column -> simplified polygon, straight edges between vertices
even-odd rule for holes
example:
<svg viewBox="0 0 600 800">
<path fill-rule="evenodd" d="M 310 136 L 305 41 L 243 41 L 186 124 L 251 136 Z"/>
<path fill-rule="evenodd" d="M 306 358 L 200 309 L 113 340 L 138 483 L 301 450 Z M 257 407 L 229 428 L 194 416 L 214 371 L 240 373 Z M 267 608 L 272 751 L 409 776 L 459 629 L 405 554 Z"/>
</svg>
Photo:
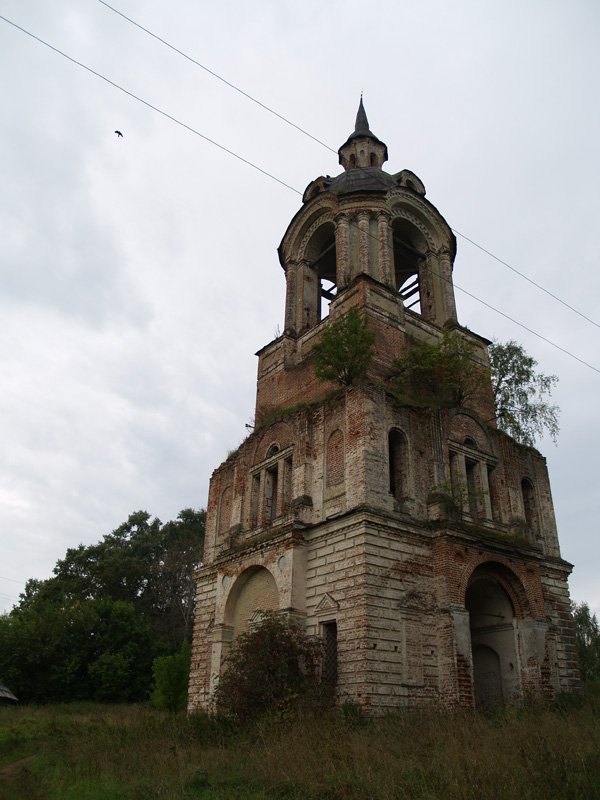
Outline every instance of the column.
<svg viewBox="0 0 600 800">
<path fill-rule="evenodd" d="M 377 214 L 378 255 L 379 261 L 379 274 L 376 276 L 385 284 L 395 288 L 393 277 L 392 251 L 391 236 L 390 215 L 388 211 L 380 210 Z"/>
<path fill-rule="evenodd" d="M 344 213 L 339 213 L 335 219 L 336 257 L 336 282 L 340 290 L 350 283 L 351 279 L 351 275 L 349 251 L 350 247 L 349 224 L 348 214 Z"/>
<path fill-rule="evenodd" d="M 365 211 L 359 211 L 357 215 L 359 234 L 359 273 L 364 273 L 369 274 L 369 212 Z"/>
</svg>

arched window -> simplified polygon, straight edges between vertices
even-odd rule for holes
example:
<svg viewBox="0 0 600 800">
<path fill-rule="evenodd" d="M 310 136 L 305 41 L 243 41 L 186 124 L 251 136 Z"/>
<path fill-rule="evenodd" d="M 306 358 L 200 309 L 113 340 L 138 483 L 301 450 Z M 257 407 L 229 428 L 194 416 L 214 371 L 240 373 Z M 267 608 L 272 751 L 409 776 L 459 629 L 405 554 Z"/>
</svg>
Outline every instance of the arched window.
<svg viewBox="0 0 600 800">
<path fill-rule="evenodd" d="M 271 458 L 273 456 L 278 452 L 279 452 L 279 448 L 277 444 L 272 444 L 269 448 L 266 455 L 267 458 Z"/>
<path fill-rule="evenodd" d="M 352 168 L 356 167 L 356 157 L 354 153 L 353 153 L 351 154 L 350 155 L 350 167 Z"/>
<path fill-rule="evenodd" d="M 344 469 L 345 465 L 344 458 L 344 439 L 342 431 L 338 429 L 331 434 L 328 440 L 326 458 L 326 487 L 336 486 L 344 481 Z"/>
<path fill-rule="evenodd" d="M 389 434 L 388 439 L 389 473 L 389 492 L 399 501 L 403 501 L 408 495 L 408 450 L 406 437 L 404 433 L 397 429 L 392 429 Z"/>
</svg>

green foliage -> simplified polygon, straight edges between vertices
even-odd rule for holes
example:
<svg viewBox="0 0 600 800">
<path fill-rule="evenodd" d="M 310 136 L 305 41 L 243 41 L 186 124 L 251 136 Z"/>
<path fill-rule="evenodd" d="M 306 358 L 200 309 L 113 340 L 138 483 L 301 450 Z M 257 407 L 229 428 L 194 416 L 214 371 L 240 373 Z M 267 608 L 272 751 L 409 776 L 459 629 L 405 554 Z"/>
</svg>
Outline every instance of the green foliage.
<svg viewBox="0 0 600 800">
<path fill-rule="evenodd" d="M 261 621 L 235 640 L 227 659 L 226 668 L 219 681 L 215 695 L 215 704 L 218 711 L 245 722 L 256 719 L 266 713 L 284 714 L 318 690 L 318 670 L 322 654 L 322 642 L 308 637 L 299 625 L 273 612 L 265 612 Z"/>
<path fill-rule="evenodd" d="M 324 331 L 320 342 L 312 348 L 316 376 L 319 380 L 336 382 L 344 386 L 352 385 L 365 377 L 372 358 L 375 334 L 368 329 L 366 320 L 354 306 L 340 319 L 330 323 Z"/>
<path fill-rule="evenodd" d="M 143 512 L 132 514 L 127 521 L 97 544 L 70 549 L 54 568 L 54 577 L 44 581 L 29 580 L 18 607 L 0 618 L 0 674 L 22 702 L 46 702 L 94 699 L 106 702 L 129 702 L 146 698 L 152 685 L 152 662 L 154 657 L 174 650 L 191 636 L 194 594 L 193 570 L 200 562 L 204 531 L 204 512 L 185 509 L 175 521 L 164 524 Z"/>
<path fill-rule="evenodd" d="M 481 389 L 489 374 L 477 359 L 475 348 L 471 345 L 457 332 L 444 330 L 441 339 L 435 342 L 412 341 L 405 358 L 396 361 L 394 368 L 394 376 L 390 382 L 390 388 L 400 402 L 413 406 L 433 409 L 450 408 L 461 406 Z"/>
<path fill-rule="evenodd" d="M 587 603 L 576 604 L 572 603 L 572 610 L 576 631 L 576 641 L 581 673 L 584 681 L 600 681 L 600 626 L 596 614 L 592 613 Z"/>
<path fill-rule="evenodd" d="M 158 708 L 170 711 L 177 711 L 185 709 L 187 701 L 187 696 L 191 650 L 189 642 L 184 641 L 179 652 L 166 656 L 157 657 L 153 663 L 154 689 L 151 696 L 152 704 Z"/>
<path fill-rule="evenodd" d="M 64 700 L 94 699 L 109 702 L 131 702 L 146 697 L 150 687 L 150 668 L 155 645 L 149 624 L 130 603 L 102 599 L 60 604 L 38 603 L 0 617 L 0 673 L 21 701 L 42 703 Z"/>
<path fill-rule="evenodd" d="M 534 446 L 536 439 L 547 432 L 555 443 L 559 430 L 558 416 L 559 408 L 547 401 L 558 381 L 557 376 L 536 372 L 537 361 L 525 352 L 522 346 L 512 340 L 503 344 L 496 342 L 492 343 L 489 348 L 492 384 L 496 408 L 497 426 L 522 444 Z"/>
</svg>

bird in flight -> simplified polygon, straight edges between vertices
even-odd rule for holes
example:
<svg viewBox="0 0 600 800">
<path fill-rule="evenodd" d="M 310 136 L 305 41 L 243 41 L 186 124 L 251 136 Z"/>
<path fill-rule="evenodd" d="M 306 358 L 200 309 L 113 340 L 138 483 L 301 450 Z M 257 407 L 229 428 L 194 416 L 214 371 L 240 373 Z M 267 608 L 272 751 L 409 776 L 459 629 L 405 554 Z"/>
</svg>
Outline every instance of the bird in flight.
<svg viewBox="0 0 600 800">
<path fill-rule="evenodd" d="M 114 132 L 117 136 L 122 138 L 123 136 L 122 132 L 118 130 L 115 130 Z"/>
</svg>

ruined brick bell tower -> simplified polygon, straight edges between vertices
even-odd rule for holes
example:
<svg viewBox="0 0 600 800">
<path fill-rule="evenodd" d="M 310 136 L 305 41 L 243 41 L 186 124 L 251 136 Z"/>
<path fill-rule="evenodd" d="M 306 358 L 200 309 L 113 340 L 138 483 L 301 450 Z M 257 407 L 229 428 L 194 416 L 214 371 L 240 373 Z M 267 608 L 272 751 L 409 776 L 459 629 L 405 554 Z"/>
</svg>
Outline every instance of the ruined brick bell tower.
<svg viewBox="0 0 600 800">
<path fill-rule="evenodd" d="M 577 688 L 579 682 L 567 584 L 571 566 L 561 559 L 545 459 L 534 449 L 520 445 L 496 428 L 490 383 L 467 405 L 427 413 L 399 403 L 385 386 L 394 362 L 418 341 L 439 342 L 445 329 L 464 339 L 482 366 L 488 365 L 487 341 L 457 324 L 452 275 L 457 242 L 445 219 L 426 198 L 423 183 L 408 169 L 392 175 L 382 170 L 388 147 L 371 132 L 361 100 L 354 130 L 338 151 L 342 174 L 311 181 L 278 249 L 287 284 L 284 333 L 259 351 L 255 431 L 212 475 L 208 502 L 204 564 L 197 574 L 197 601 L 189 695 L 189 708 L 207 707 L 231 643 L 265 609 L 279 609 L 302 621 L 309 633 L 324 637 L 326 648 L 324 669 L 340 700 L 352 700 L 377 714 L 401 706 L 432 702 L 470 706 L 517 700 L 529 691 L 547 696 Z M 340 390 L 316 380 L 310 351 L 328 326 L 356 307 L 377 337 L 367 382 Z M 458 510 L 443 501 L 452 486 L 465 486 Z"/>
</svg>

